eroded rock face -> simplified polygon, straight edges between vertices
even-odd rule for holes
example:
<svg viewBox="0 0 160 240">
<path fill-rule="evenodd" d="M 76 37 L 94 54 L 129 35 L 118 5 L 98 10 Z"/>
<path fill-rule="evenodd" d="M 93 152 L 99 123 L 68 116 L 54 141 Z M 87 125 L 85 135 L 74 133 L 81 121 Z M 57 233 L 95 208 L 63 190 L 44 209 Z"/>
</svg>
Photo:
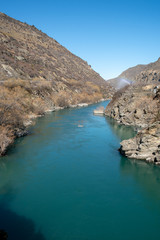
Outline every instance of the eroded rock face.
<svg viewBox="0 0 160 240">
<path fill-rule="evenodd" d="M 157 116 L 159 109 L 159 99 L 155 97 L 157 93 L 155 90 L 155 86 L 153 85 L 148 85 L 144 86 L 140 85 L 131 85 L 133 86 L 129 86 L 122 90 L 116 93 L 113 98 L 109 105 L 107 107 L 105 113 L 108 116 L 113 118 L 119 122 L 119 123 L 127 125 L 131 125 L 141 127 L 146 127 L 150 124 L 154 122 Z"/>
<path fill-rule="evenodd" d="M 159 70 L 154 70 L 150 69 L 152 70 L 143 71 L 136 76 L 136 80 L 135 81 L 143 83 L 147 84 L 146 83 L 158 82 L 156 83 L 160 82 L 160 74 Z"/>
<path fill-rule="evenodd" d="M 141 128 L 135 137 L 131 139 L 122 141 L 120 149 L 119 149 L 121 153 L 129 158 L 139 159 L 144 160 L 158 164 L 160 164 L 160 90 L 159 86 L 151 85 L 137 85 L 133 86 L 127 87 L 126 88 L 118 92 L 114 95 L 113 99 L 107 107 L 105 113 L 106 115 L 111 117 L 115 119 L 120 123 L 127 125 L 131 125 L 136 126 Z"/>
<path fill-rule="evenodd" d="M 139 131 L 135 137 L 131 139 L 122 141 L 120 144 L 121 144 L 120 151 L 121 153 L 129 158 L 139 159 L 144 160 L 158 164 L 160 164 L 160 122 L 155 122 L 154 124 L 150 125 L 150 127 Z"/>
</svg>

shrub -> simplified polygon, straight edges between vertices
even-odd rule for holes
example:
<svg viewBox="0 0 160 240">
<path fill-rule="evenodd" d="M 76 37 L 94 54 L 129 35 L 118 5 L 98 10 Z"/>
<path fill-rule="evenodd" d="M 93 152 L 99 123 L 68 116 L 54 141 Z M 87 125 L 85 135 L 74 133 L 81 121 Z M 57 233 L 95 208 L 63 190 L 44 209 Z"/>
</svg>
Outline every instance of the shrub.
<svg viewBox="0 0 160 240">
<path fill-rule="evenodd" d="M 13 143 L 14 137 L 13 131 L 8 127 L 0 126 L 0 155 L 4 155 L 8 146 L 12 143 Z"/>
<path fill-rule="evenodd" d="M 56 104 L 60 107 L 68 107 L 69 106 L 69 102 L 67 98 L 64 96 L 59 96 L 56 101 Z"/>
</svg>

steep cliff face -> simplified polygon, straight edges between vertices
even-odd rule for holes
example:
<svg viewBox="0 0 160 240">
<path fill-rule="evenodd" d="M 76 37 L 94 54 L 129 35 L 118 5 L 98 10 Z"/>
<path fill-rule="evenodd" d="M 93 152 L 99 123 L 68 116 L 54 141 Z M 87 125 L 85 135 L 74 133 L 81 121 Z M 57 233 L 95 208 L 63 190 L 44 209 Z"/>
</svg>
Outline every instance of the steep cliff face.
<svg viewBox="0 0 160 240">
<path fill-rule="evenodd" d="M 121 73 L 117 78 L 111 79 L 108 82 L 110 85 L 118 89 L 122 87 L 120 86 L 124 86 L 125 85 L 119 83 L 123 80 L 121 79 L 126 79 L 134 83 L 136 83 L 151 84 L 149 83 L 158 84 L 160 81 L 160 57 L 157 61 L 149 64 L 143 65 L 138 65 L 134 67 L 128 69 Z"/>
<path fill-rule="evenodd" d="M 120 123 L 127 125 L 131 125 L 141 127 L 146 127 L 150 124 L 154 122 L 157 116 L 159 109 L 159 99 L 157 99 L 156 94 L 156 86 L 152 85 L 148 85 L 144 86 L 140 85 L 131 85 L 133 86 L 128 86 L 123 89 L 119 91 L 114 95 L 112 100 L 107 107 L 105 113 L 106 115 L 111 117 L 118 121 Z"/>
<path fill-rule="evenodd" d="M 88 63 L 70 52 L 56 41 L 34 27 L 16 20 L 0 12 L 0 98 L 0 156 L 6 152 L 8 146 L 13 142 L 15 138 L 26 134 L 26 126 L 35 116 L 44 114 L 47 111 L 52 111 L 56 109 L 84 103 L 91 103 L 96 102 L 103 98 L 111 98 L 113 90 L 100 76 L 99 74 L 95 72 Z"/>
<path fill-rule="evenodd" d="M 114 95 L 112 100 L 106 109 L 105 114 L 117 120 L 121 124 L 137 126 L 140 129 L 135 137 L 131 139 L 122 141 L 121 143 L 120 152 L 124 155 L 130 158 L 140 159 L 155 163 L 160 165 L 160 103 L 160 85 L 132 85 L 125 88 L 119 91 Z"/>
<path fill-rule="evenodd" d="M 122 141 L 121 144 L 120 151 L 121 153 L 129 158 L 139 159 L 141 160 L 145 160 L 148 162 L 152 162 L 156 164 L 160 164 L 160 122 L 156 122 L 152 124 L 149 127 L 139 131 L 135 137 L 131 139 Z"/>
</svg>

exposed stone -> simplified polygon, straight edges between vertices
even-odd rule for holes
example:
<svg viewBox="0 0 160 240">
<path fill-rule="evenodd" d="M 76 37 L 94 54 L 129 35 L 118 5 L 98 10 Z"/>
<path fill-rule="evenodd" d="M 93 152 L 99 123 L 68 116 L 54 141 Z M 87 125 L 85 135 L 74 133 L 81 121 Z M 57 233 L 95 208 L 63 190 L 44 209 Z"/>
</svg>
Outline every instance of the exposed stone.
<svg viewBox="0 0 160 240">
<path fill-rule="evenodd" d="M 118 92 L 114 95 L 112 100 L 107 107 L 105 113 L 108 116 L 113 118 L 119 122 L 120 123 L 127 125 L 132 125 L 140 127 L 146 127 L 150 124 L 154 122 L 157 116 L 159 109 L 159 100 L 153 90 L 155 86 L 154 85 L 147 87 L 146 85 L 145 87 L 140 85 L 131 85 L 133 86 L 129 86 L 124 89 L 120 90 L 120 93 Z"/>
<path fill-rule="evenodd" d="M 120 149 L 119 149 L 121 153 L 129 158 L 139 159 L 144 160 L 158 164 L 160 164 L 160 130 L 159 132 L 160 126 L 160 122 L 155 122 L 155 123 L 149 126 L 149 128 L 146 128 L 142 130 L 140 130 L 134 138 L 127 140 L 125 140 L 120 143 L 121 145 Z"/>
<path fill-rule="evenodd" d="M 127 125 L 132 125 L 137 127 L 137 131 L 140 127 L 142 129 L 137 132 L 137 134 L 134 138 L 122 141 L 121 146 L 119 150 L 122 154 L 130 158 L 145 160 L 156 164 L 160 164 L 160 92 L 159 85 L 132 85 L 118 92 L 114 95 L 112 100 L 106 109 L 105 114 L 115 119 L 120 123 Z"/>
</svg>

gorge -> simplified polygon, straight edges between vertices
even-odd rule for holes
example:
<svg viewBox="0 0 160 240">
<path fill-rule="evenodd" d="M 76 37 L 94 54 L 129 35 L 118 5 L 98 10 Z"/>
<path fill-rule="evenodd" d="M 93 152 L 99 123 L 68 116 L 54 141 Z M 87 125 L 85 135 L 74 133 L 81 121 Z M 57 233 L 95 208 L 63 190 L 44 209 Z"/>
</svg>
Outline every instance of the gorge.
<svg viewBox="0 0 160 240">
<path fill-rule="evenodd" d="M 0 156 L 0 190 L 0 234 L 13 240 L 98 240 L 110 239 L 115 240 L 156 239 L 160 237 L 159 227 L 160 215 L 160 170 L 159 165 L 160 161 L 160 59 L 153 63 L 146 65 L 139 65 L 125 71 L 117 78 L 106 82 L 99 74 L 94 71 L 88 63 L 70 52 L 55 40 L 33 26 L 23 23 L 0 12 Z"/>
</svg>

